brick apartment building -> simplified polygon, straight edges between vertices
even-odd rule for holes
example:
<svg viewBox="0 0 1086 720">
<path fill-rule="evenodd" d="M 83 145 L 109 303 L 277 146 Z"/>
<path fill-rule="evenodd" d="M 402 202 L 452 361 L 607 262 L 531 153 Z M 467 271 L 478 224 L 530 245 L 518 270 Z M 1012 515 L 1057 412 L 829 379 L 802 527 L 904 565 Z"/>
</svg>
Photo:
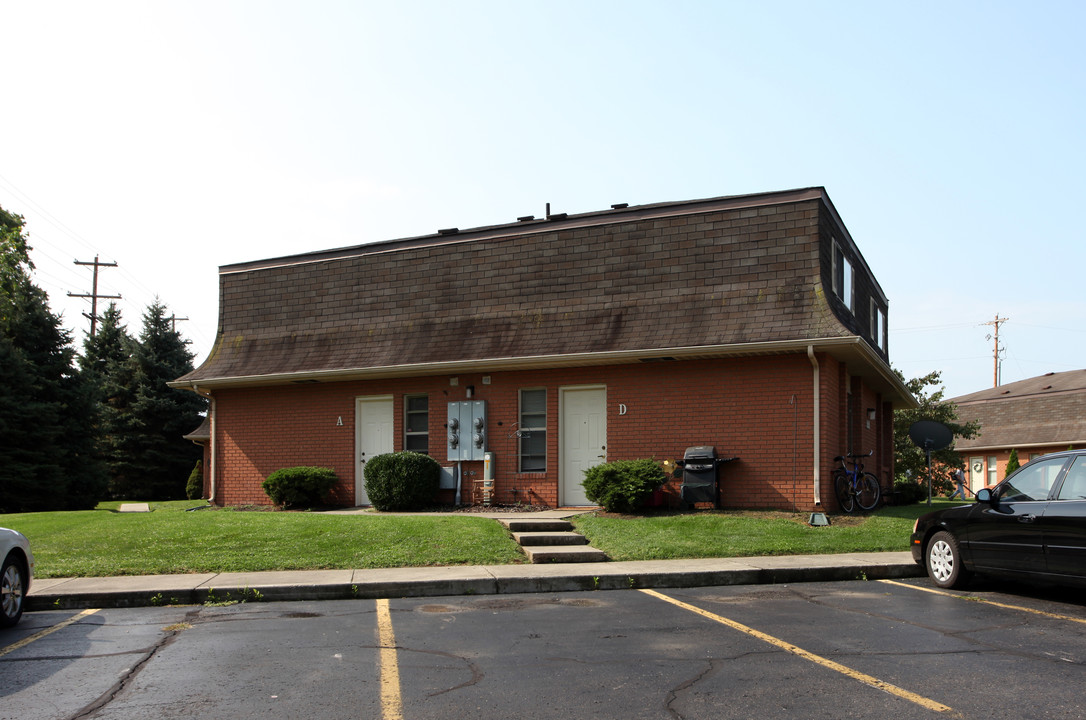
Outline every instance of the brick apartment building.
<svg viewBox="0 0 1086 720">
<path fill-rule="evenodd" d="M 297 465 L 331 466 L 341 479 L 332 500 L 345 506 L 367 504 L 361 469 L 372 455 L 404 448 L 427 452 L 448 469 L 441 500 L 469 502 L 480 502 L 485 450 L 493 454 L 493 502 L 568 506 L 589 504 L 580 485 L 583 469 L 599 462 L 630 458 L 680 459 L 688 446 L 713 445 L 720 455 L 740 458 L 720 468 L 722 505 L 735 508 L 837 509 L 829 477 L 835 454 L 874 451 L 866 466 L 889 488 L 893 476 L 892 409 L 916 404 L 889 366 L 887 340 L 887 300 L 823 188 L 817 188 L 637 206 L 573 215 L 557 214 L 472 230 L 445 229 L 431 235 L 220 267 L 220 314 L 216 345 L 203 365 L 172 384 L 210 398 L 209 424 L 191 437 L 206 444 L 205 475 L 209 497 L 217 504 L 269 503 L 260 483 L 275 469 Z"/>
<path fill-rule="evenodd" d="M 1011 449 L 1016 449 L 1020 465 L 1041 455 L 1086 445 L 1086 369 L 1042 375 L 953 398 L 961 421 L 979 421 L 982 429 L 976 438 L 956 440 L 955 448 L 967 463 L 969 486 L 973 491 L 1000 481 L 1005 477 Z"/>
</svg>

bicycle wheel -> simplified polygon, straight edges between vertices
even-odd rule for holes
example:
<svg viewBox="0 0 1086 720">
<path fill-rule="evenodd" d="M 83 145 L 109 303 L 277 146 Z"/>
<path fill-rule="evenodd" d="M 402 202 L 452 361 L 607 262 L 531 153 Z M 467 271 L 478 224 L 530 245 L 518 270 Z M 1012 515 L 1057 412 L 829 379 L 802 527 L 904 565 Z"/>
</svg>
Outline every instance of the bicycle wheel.
<svg viewBox="0 0 1086 720">
<path fill-rule="evenodd" d="M 838 470 L 833 476 L 835 492 L 838 501 L 842 510 L 846 513 L 852 513 L 855 507 L 855 495 L 852 488 L 851 477 L 847 474 Z"/>
<path fill-rule="evenodd" d="M 881 489 L 877 478 L 871 473 L 865 472 L 859 480 L 860 486 L 859 491 L 856 495 L 856 502 L 860 509 L 865 511 L 869 511 L 873 509 L 878 505 L 881 495 Z"/>
</svg>

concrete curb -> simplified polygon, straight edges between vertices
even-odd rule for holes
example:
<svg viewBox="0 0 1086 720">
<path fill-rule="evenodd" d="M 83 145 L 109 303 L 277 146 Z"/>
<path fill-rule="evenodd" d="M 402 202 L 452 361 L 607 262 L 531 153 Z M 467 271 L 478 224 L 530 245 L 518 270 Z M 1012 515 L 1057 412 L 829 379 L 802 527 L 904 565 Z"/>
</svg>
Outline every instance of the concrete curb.
<svg viewBox="0 0 1086 720">
<path fill-rule="evenodd" d="M 670 588 L 916 577 L 926 574 L 907 552 L 718 559 L 413 568 L 374 570 L 331 570 L 118 577 L 106 578 L 68 578 L 35 580 L 25 603 L 28 611 L 68 609 L 200 604 L 219 602 L 288 601 L 503 594 L 653 588 Z"/>
</svg>

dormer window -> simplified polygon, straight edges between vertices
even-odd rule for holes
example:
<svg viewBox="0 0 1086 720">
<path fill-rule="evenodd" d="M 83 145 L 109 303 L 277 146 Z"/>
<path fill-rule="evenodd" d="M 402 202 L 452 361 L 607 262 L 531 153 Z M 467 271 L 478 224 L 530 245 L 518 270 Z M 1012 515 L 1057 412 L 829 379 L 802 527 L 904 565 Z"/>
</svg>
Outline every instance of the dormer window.
<svg viewBox="0 0 1086 720">
<path fill-rule="evenodd" d="M 834 294 L 843 301 L 850 311 L 854 312 L 854 293 L 853 270 L 852 264 L 845 255 L 840 244 L 835 239 L 833 243 L 832 266 L 832 281 Z"/>
<path fill-rule="evenodd" d="M 886 319 L 886 310 L 878 305 L 879 304 L 872 298 L 870 309 L 870 319 L 871 337 L 875 344 L 885 353 L 887 350 L 887 337 L 888 333 Z"/>
</svg>

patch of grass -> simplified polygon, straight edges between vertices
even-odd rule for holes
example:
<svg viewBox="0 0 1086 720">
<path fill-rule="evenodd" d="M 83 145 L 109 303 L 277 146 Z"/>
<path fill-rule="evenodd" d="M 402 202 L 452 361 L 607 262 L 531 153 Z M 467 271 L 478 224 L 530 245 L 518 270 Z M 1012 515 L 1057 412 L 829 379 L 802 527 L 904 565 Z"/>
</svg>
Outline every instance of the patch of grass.
<svg viewBox="0 0 1086 720">
<path fill-rule="evenodd" d="M 661 514 L 638 516 L 615 516 L 598 513 L 580 516 L 573 520 L 577 530 L 587 537 L 592 546 L 605 552 L 614 560 L 637 560 L 818 554 L 857 552 L 909 551 L 908 543 L 914 520 L 926 512 L 956 504 L 945 500 L 935 500 L 930 508 L 925 504 L 884 508 L 870 515 L 839 515 L 830 517 L 831 526 L 814 528 L 806 524 L 810 513 L 731 511 Z"/>
<path fill-rule="evenodd" d="M 0 516 L 0 524 L 20 530 L 29 538 L 37 562 L 36 577 L 100 576 L 311 569 L 354 569 L 441 565 L 523 563 L 524 556 L 506 531 L 497 522 L 481 518 L 437 516 L 326 515 L 321 513 L 239 512 L 212 509 L 185 512 L 186 508 L 207 505 L 199 501 L 181 501 L 151 504 L 151 513 L 116 513 L 119 503 L 105 503 L 90 511 L 12 514 Z"/>
<path fill-rule="evenodd" d="M 316 512 L 243 512 L 232 508 L 185 511 L 207 505 L 202 501 L 151 502 L 151 513 L 117 513 L 120 502 L 102 503 L 93 511 L 35 513 L 0 515 L 0 525 L 18 529 L 29 537 L 36 558 L 38 578 L 317 569 L 356 569 L 423 566 L 508 564 L 524 562 L 524 556 L 506 530 L 494 520 L 463 515 L 383 515 L 375 513 L 332 515 Z M 926 504 L 884 508 L 869 516 L 831 516 L 830 527 L 808 527 L 809 513 L 729 511 L 622 516 L 598 513 L 575 518 L 577 529 L 614 560 L 666 559 L 907 550 L 913 519 L 930 510 Z M 937 499 L 931 510 L 961 504 Z"/>
</svg>

